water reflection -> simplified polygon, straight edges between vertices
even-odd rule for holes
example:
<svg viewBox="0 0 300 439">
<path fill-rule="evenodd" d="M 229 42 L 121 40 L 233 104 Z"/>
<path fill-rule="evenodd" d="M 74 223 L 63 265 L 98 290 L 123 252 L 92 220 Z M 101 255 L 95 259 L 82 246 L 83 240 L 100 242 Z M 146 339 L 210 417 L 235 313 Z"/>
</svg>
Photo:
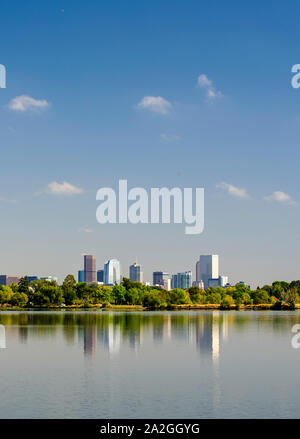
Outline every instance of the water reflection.
<svg viewBox="0 0 300 439">
<path fill-rule="evenodd" d="M 254 312 L 224 312 L 216 311 L 206 312 L 202 311 L 178 312 L 121 312 L 100 311 L 94 312 L 8 312 L 0 313 L 0 348 L 6 348 L 6 336 L 12 344 L 16 336 L 22 344 L 27 343 L 37 338 L 42 339 L 55 338 L 62 334 L 67 345 L 72 345 L 78 343 L 83 346 L 83 354 L 88 357 L 93 357 L 99 347 L 103 347 L 112 357 L 119 355 L 121 348 L 126 345 L 137 354 L 143 343 L 144 336 L 152 336 L 153 343 L 158 345 L 164 342 L 172 341 L 183 342 L 195 347 L 202 358 L 209 358 L 216 364 L 219 360 L 223 345 L 230 336 L 230 330 L 234 328 L 245 332 L 250 324 L 255 324 L 258 330 L 277 332 L 290 331 L 292 325 L 299 322 L 299 314 L 295 312 L 270 312 L 266 313 Z"/>
<path fill-rule="evenodd" d="M 6 336 L 5 327 L 4 325 L 0 325 L 0 349 L 5 349 L 6 347 Z"/>
</svg>

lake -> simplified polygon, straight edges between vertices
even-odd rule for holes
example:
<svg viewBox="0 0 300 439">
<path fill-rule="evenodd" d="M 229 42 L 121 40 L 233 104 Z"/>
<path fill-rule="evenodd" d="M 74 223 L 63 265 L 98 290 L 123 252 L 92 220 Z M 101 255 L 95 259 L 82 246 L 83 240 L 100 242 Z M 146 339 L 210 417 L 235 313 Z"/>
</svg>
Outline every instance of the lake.
<svg viewBox="0 0 300 439">
<path fill-rule="evenodd" d="M 0 418 L 300 418 L 300 394 L 298 386 L 300 379 L 300 349 L 291 348 L 292 326 L 300 321 L 300 313 L 296 311 L 187 311 L 143 312 L 102 311 L 70 312 L 65 311 L 51 312 L 32 311 L 28 312 L 0 312 Z"/>
</svg>

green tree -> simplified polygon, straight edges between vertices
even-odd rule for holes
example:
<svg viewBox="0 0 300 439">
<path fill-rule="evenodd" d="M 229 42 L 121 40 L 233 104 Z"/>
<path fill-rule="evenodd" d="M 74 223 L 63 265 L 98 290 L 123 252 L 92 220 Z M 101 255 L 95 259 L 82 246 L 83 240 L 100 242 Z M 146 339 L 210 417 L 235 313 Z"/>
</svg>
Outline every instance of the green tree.
<svg viewBox="0 0 300 439">
<path fill-rule="evenodd" d="M 18 284 L 18 292 L 21 293 L 25 293 L 27 296 L 29 293 L 29 286 L 28 277 L 26 276 L 22 277 L 21 277 Z"/>
<path fill-rule="evenodd" d="M 131 288 L 125 292 L 125 299 L 127 304 L 136 305 L 140 305 L 142 302 L 142 297 L 143 291 L 137 288 Z"/>
<path fill-rule="evenodd" d="M 283 294 L 283 300 L 289 305 L 290 309 L 294 309 L 296 308 L 296 304 L 299 300 L 299 296 L 297 292 L 297 288 L 296 287 L 286 290 L 288 291 Z"/>
<path fill-rule="evenodd" d="M 203 304 L 206 303 L 206 299 L 205 290 L 201 289 L 197 287 L 190 287 L 188 290 L 189 295 L 192 302 L 193 303 Z"/>
<path fill-rule="evenodd" d="M 76 297 L 79 299 L 84 301 L 88 301 L 90 298 L 90 294 L 91 292 L 89 286 L 86 282 L 81 282 L 83 283 L 77 283 L 76 288 Z"/>
<path fill-rule="evenodd" d="M 112 294 L 112 288 L 104 285 L 99 287 L 99 299 L 100 303 L 105 304 L 109 304 L 113 301 Z"/>
<path fill-rule="evenodd" d="M 3 304 L 9 304 L 12 297 L 14 293 L 13 292 L 10 286 L 6 286 L 2 285 L 0 287 L 0 303 Z"/>
<path fill-rule="evenodd" d="M 63 282 L 62 287 L 62 292 L 64 299 L 66 305 L 72 305 L 75 300 L 77 299 L 76 290 L 76 281 L 73 275 L 69 274 L 70 275 L 67 275 Z"/>
<path fill-rule="evenodd" d="M 234 300 L 231 295 L 226 295 L 222 301 L 221 303 L 221 307 L 224 309 L 231 309 L 235 304 Z"/>
<path fill-rule="evenodd" d="M 167 293 L 167 300 L 168 304 L 172 305 L 189 304 L 191 303 L 191 300 L 188 291 L 181 289 L 177 289 L 177 288 L 172 290 Z"/>
<path fill-rule="evenodd" d="M 164 292 L 158 289 L 151 289 L 150 291 L 146 291 L 144 295 L 143 296 L 143 306 L 147 308 L 154 309 L 162 309 L 167 307 L 166 296 Z"/>
<path fill-rule="evenodd" d="M 14 306 L 23 307 L 25 307 L 28 301 L 28 297 L 27 294 L 23 293 L 14 293 L 11 298 L 10 300 L 10 304 Z"/>
<path fill-rule="evenodd" d="M 126 302 L 126 290 L 124 286 L 122 285 L 115 285 L 112 290 L 112 294 L 111 292 L 112 297 L 114 300 L 115 304 L 120 305 L 125 304 Z"/>
</svg>

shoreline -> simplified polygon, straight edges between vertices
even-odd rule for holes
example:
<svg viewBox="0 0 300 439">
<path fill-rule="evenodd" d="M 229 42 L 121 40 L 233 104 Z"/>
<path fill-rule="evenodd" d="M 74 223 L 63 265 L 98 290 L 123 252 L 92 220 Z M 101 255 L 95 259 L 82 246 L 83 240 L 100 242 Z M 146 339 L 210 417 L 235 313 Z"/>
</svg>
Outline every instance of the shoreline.
<svg viewBox="0 0 300 439">
<path fill-rule="evenodd" d="M 208 310 L 229 311 L 260 311 L 258 310 L 267 311 L 265 310 L 274 311 L 300 311 L 300 304 L 296 304 L 293 309 L 287 305 L 283 305 L 280 309 L 276 308 L 271 304 L 243 305 L 237 306 L 233 305 L 228 308 L 224 308 L 219 304 L 184 304 L 182 305 L 171 305 L 165 308 L 154 308 L 144 307 L 140 305 L 111 305 L 105 306 L 99 305 L 83 306 L 74 306 L 76 305 L 64 306 L 38 307 L 30 307 L 26 308 L 13 306 L 0 306 L 0 312 L 19 311 L 19 312 L 34 311 L 75 311 L 141 311 L 175 311 L 200 310 L 204 311 Z"/>
</svg>

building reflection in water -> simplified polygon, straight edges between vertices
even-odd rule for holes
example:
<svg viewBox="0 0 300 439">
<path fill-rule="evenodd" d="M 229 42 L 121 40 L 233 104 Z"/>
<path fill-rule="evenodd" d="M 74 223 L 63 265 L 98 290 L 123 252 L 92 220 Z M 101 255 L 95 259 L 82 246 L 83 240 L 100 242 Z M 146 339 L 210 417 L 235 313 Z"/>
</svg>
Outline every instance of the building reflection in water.
<svg viewBox="0 0 300 439">
<path fill-rule="evenodd" d="M 6 336 L 5 327 L 4 325 L 0 325 L 0 349 L 5 349 L 6 347 Z"/>
<path fill-rule="evenodd" d="M 161 344 L 164 338 L 168 340 L 174 339 L 196 346 L 202 358 L 211 358 L 214 362 L 218 362 L 222 345 L 224 341 L 228 338 L 228 331 L 229 315 L 225 312 L 216 311 L 208 312 L 192 312 L 187 313 L 175 312 L 168 312 L 161 314 L 121 315 L 102 315 L 92 324 L 82 325 L 78 326 L 78 333 L 79 339 L 83 340 L 83 345 L 84 355 L 91 356 L 95 355 L 97 344 L 103 347 L 112 356 L 116 356 L 120 354 L 121 344 L 126 344 L 137 353 L 142 345 L 144 336 L 149 340 L 149 336 L 152 332 L 152 339 L 154 344 Z"/>
<path fill-rule="evenodd" d="M 212 313 L 203 315 L 202 318 L 197 319 L 196 326 L 196 342 L 199 350 L 201 354 L 210 356 L 216 363 L 219 359 L 220 353 L 220 349 L 222 342 L 226 340 L 228 336 L 228 315 L 224 312 L 220 313 L 220 311 L 213 311 Z"/>
<path fill-rule="evenodd" d="M 117 355 L 119 353 L 121 341 L 121 330 L 119 325 L 115 326 L 114 324 L 110 323 L 106 329 L 105 327 L 103 341 L 104 347 L 108 350 L 109 354 L 113 355 Z"/>
<path fill-rule="evenodd" d="M 84 327 L 84 354 L 89 356 L 93 355 L 96 349 L 96 326 L 94 325 L 95 326 L 90 326 Z"/>
</svg>

